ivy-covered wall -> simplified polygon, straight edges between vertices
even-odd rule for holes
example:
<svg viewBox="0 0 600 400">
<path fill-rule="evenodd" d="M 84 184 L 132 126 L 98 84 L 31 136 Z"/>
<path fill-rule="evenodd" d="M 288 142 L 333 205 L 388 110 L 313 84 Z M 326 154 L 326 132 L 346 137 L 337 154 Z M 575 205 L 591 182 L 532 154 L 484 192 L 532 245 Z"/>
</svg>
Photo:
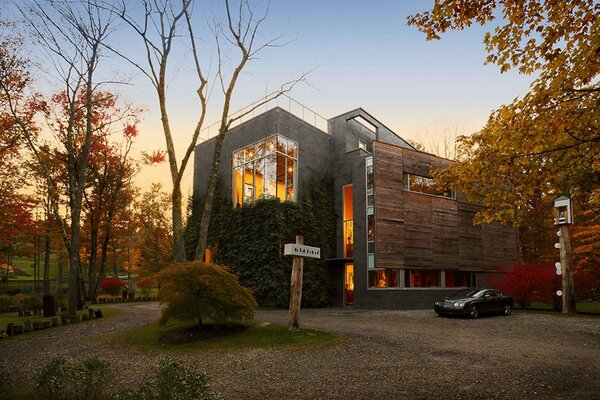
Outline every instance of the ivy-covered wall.
<svg viewBox="0 0 600 400">
<path fill-rule="evenodd" d="M 329 287 L 330 273 L 324 260 L 335 257 L 336 217 L 334 205 L 333 179 L 327 175 L 313 178 L 303 184 L 302 194 L 298 203 L 281 202 L 277 199 L 262 199 L 235 209 L 227 196 L 220 195 L 215 200 L 215 205 L 209 231 L 209 244 L 212 248 L 215 262 L 228 266 L 239 276 L 242 284 L 251 288 L 260 306 L 288 307 L 289 303 L 289 289 L 292 257 L 283 256 L 283 246 L 287 243 L 295 243 L 295 235 L 304 235 L 304 244 L 321 248 L 321 260 L 305 258 L 304 264 L 302 306 L 307 307 L 325 306 L 329 304 Z M 194 245 L 197 238 L 198 223 L 203 203 L 201 199 L 194 199 L 191 204 L 186 232 L 186 241 L 189 256 L 193 254 Z"/>
</svg>

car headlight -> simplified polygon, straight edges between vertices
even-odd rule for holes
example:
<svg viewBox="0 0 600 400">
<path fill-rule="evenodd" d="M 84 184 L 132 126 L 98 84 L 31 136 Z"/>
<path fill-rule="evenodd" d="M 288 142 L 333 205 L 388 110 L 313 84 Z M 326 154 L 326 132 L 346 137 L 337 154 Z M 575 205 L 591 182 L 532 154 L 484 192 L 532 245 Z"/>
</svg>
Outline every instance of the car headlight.
<svg viewBox="0 0 600 400">
<path fill-rule="evenodd" d="M 462 307 L 463 305 L 463 303 L 461 302 L 456 302 L 452 305 L 455 307 Z"/>
</svg>

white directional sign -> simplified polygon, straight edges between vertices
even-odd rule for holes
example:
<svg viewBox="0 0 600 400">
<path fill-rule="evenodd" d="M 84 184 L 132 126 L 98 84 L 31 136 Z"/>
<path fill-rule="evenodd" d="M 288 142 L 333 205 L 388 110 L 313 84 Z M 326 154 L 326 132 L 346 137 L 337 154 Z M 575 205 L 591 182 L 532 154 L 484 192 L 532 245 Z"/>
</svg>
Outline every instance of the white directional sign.
<svg viewBox="0 0 600 400">
<path fill-rule="evenodd" d="M 315 247 L 295 244 L 291 244 L 285 244 L 284 249 L 284 255 L 288 255 L 304 257 L 315 258 L 320 258 L 320 247 Z"/>
</svg>

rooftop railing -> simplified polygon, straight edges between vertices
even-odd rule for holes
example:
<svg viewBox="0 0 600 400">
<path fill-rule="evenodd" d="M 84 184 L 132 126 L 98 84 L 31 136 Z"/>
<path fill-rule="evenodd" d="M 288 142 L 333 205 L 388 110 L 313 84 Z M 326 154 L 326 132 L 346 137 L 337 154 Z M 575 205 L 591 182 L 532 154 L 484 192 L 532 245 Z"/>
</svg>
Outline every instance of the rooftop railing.
<svg viewBox="0 0 600 400">
<path fill-rule="evenodd" d="M 229 118 L 234 120 L 229 128 L 230 129 L 240 125 L 249 120 L 274 108 L 279 107 L 301 119 L 305 122 L 328 134 L 328 126 L 327 119 L 311 109 L 287 95 L 279 92 L 274 92 L 259 100 L 230 114 Z M 217 135 L 221 121 L 219 120 L 207 126 L 200 131 L 199 143 L 207 140 Z"/>
</svg>

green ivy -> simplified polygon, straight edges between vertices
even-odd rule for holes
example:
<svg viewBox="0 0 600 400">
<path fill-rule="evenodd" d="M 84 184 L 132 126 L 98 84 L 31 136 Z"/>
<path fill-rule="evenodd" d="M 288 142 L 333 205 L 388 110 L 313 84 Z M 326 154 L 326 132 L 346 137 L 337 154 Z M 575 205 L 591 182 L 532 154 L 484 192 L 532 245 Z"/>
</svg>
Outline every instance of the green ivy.
<svg viewBox="0 0 600 400">
<path fill-rule="evenodd" d="M 260 306 L 288 307 L 289 301 L 289 288 L 291 269 L 291 257 L 283 256 L 283 244 L 295 242 L 295 235 L 303 235 L 305 244 L 321 248 L 321 260 L 306 258 L 304 262 L 303 287 L 303 306 L 308 307 L 326 306 L 329 302 L 329 271 L 324 260 L 335 256 L 336 216 L 334 205 L 333 179 L 328 176 L 314 177 L 302 185 L 302 195 L 298 203 L 288 202 L 281 202 L 277 199 L 262 199 L 235 209 L 228 197 L 223 195 L 216 196 L 209 232 L 208 243 L 214 250 L 214 261 L 229 267 L 239 276 L 241 284 L 251 288 Z M 186 242 L 193 244 L 194 240 L 193 233 L 197 232 L 198 216 L 201 212 L 203 203 L 202 199 L 193 199 L 188 221 Z M 189 255 L 192 252 L 193 245 L 188 247 Z"/>
</svg>

